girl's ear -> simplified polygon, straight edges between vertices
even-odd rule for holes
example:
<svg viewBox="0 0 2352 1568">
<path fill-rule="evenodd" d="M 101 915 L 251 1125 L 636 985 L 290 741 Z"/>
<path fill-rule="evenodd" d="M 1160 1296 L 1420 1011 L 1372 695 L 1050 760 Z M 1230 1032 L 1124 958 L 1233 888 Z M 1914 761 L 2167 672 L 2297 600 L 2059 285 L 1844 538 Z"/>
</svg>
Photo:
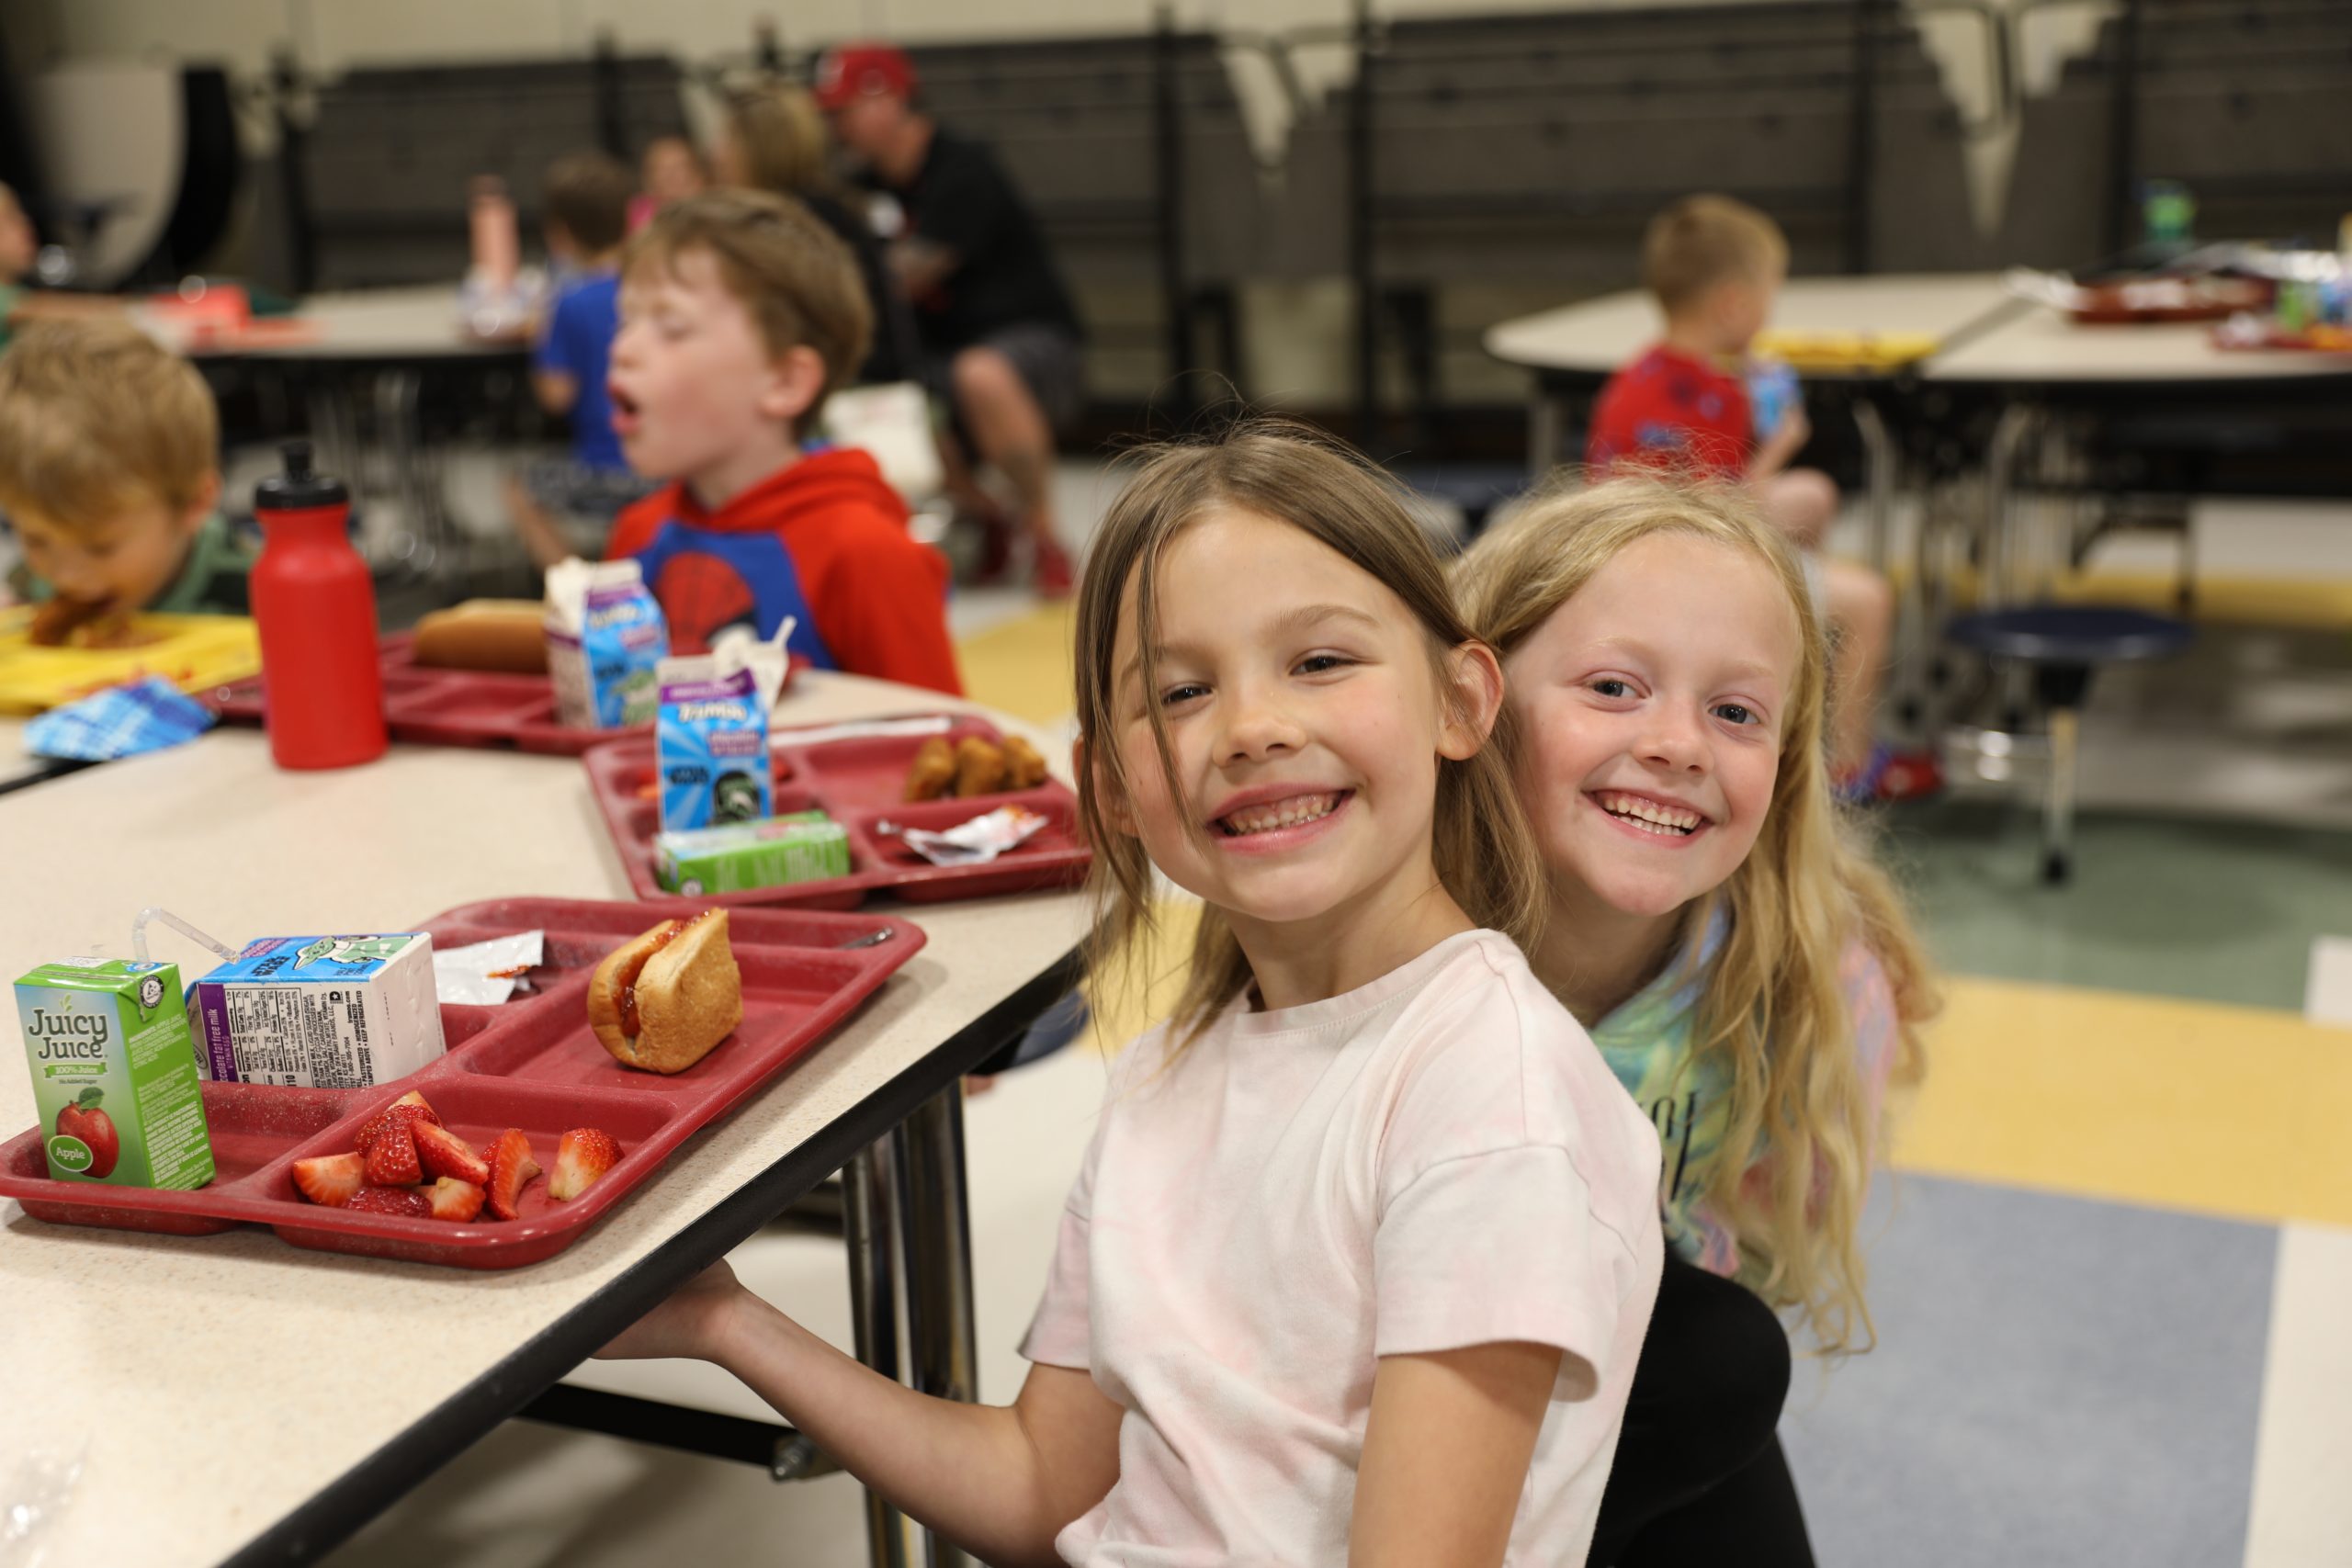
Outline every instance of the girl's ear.
<svg viewBox="0 0 2352 1568">
<path fill-rule="evenodd" d="M 1125 837 L 1136 837 L 1136 832 L 1125 795 L 1102 770 L 1098 767 L 1084 737 L 1080 736 L 1072 741 L 1073 775 L 1088 781 L 1105 821 Z M 1090 777 L 1089 768 L 1094 769 Z"/>
<path fill-rule="evenodd" d="M 1504 674 L 1494 650 L 1486 643 L 1473 639 L 1458 645 L 1445 655 L 1450 689 L 1441 721 L 1438 752 L 1449 761 L 1466 761 L 1483 749 L 1496 723 L 1504 696 Z"/>
</svg>

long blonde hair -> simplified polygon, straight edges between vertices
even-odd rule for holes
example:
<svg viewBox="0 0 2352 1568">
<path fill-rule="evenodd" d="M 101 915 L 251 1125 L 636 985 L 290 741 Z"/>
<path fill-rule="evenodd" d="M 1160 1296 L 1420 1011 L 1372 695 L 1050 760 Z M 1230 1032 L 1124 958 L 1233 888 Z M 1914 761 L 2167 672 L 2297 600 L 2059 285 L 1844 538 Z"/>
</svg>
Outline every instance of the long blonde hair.
<svg viewBox="0 0 2352 1568">
<path fill-rule="evenodd" d="M 1538 499 L 1458 563 L 1454 581 L 1466 621 L 1506 659 L 1623 549 L 1645 538 L 1674 535 L 1708 541 L 1765 563 L 1795 613 L 1805 651 L 1790 697 L 1773 797 L 1752 851 L 1723 884 L 1691 904 L 1684 931 L 1705 931 L 1720 911 L 1726 932 L 1702 972 L 1693 1055 L 1714 1056 L 1729 1069 L 1731 1101 L 1720 1163 L 1704 1198 L 1711 1211 L 1738 1238 L 1746 1277 L 1770 1303 L 1800 1309 L 1819 1348 L 1832 1354 L 1867 1348 L 1873 1338 L 1857 1234 L 1878 1138 L 1840 976 L 1845 953 L 1858 941 L 1878 960 L 1893 993 L 1898 1036 L 1893 1082 L 1916 1084 L 1925 1067 L 1919 1027 L 1939 1007 L 1928 965 L 1896 890 L 1833 798 L 1824 744 L 1827 702 L 1826 641 L 1794 552 L 1739 491 L 1635 477 Z"/>
<path fill-rule="evenodd" d="M 848 194 L 833 181 L 828 164 L 828 136 L 821 110 L 808 89 L 789 84 L 770 84 L 742 90 L 729 98 L 725 122 L 741 164 L 739 172 L 751 186 L 786 196 L 820 195 L 839 200 Z"/>
<path fill-rule="evenodd" d="M 1442 671 L 1445 652 L 1474 639 L 1455 610 L 1440 562 L 1393 483 L 1349 449 L 1302 426 L 1260 419 L 1235 425 L 1220 437 L 1148 448 L 1095 534 L 1076 608 L 1074 675 L 1083 756 L 1078 788 L 1080 820 L 1096 854 L 1091 885 L 1098 912 L 1091 965 L 1098 981 L 1108 967 L 1138 963 L 1155 937 L 1152 868 L 1139 840 L 1115 829 L 1114 809 L 1135 798 L 1117 745 L 1118 697 L 1113 651 L 1131 579 L 1142 687 L 1157 690 L 1158 573 L 1170 541 L 1213 509 L 1227 506 L 1293 525 L 1330 547 L 1395 592 L 1427 634 L 1433 671 Z M 1485 747 L 1464 761 L 1438 758 L 1432 852 L 1439 881 L 1472 919 L 1531 944 L 1546 902 L 1540 859 L 1509 772 L 1506 712 Z M 1180 1050 L 1251 983 L 1248 962 L 1224 917 L 1211 907 L 1201 914 L 1183 989 L 1173 1010 L 1170 1033 Z M 1171 795 L 1182 797 L 1164 717 L 1155 704 L 1148 708 L 1159 763 Z M 1440 682 L 1449 705 L 1458 701 L 1451 682 Z"/>
</svg>

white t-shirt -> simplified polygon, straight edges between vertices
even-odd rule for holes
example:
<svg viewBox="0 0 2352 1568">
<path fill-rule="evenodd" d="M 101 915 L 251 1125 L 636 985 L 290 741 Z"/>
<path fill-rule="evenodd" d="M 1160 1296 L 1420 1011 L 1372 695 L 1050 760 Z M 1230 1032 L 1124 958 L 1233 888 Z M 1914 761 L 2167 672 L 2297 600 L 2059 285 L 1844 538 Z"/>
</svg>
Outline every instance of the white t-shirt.
<svg viewBox="0 0 2352 1568">
<path fill-rule="evenodd" d="M 1507 1564 L 1553 1566 L 1584 1562 L 1662 1266 L 1657 1136 L 1571 1016 L 1543 988 L 1508 937 L 1482 930 L 1455 936 L 1364 987 L 1308 1006 L 1257 1013 L 1236 1002 L 1165 1072 L 1166 1030 L 1150 1031 L 1123 1055 L 1063 1221 L 1052 1276 L 1021 1352 L 1032 1361 L 1082 1370 L 1122 1408 L 1119 1479 L 1107 1496 L 1057 1537 L 1057 1551 L 1073 1565 L 1343 1564 L 1378 1356 L 1523 1340 L 1560 1347 L 1564 1355 L 1512 1529 Z"/>
</svg>

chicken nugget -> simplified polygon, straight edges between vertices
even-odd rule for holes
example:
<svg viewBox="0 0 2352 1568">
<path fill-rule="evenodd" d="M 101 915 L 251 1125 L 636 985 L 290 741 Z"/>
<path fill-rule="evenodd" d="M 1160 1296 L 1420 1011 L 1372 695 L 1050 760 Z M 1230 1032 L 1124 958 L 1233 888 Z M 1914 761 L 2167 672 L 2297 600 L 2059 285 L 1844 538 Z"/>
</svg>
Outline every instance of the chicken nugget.
<svg viewBox="0 0 2352 1568">
<path fill-rule="evenodd" d="M 1036 788 L 1046 781 L 1047 770 L 1045 759 L 1029 742 L 1018 736 L 1006 736 L 1002 743 L 1005 763 L 1005 777 L 1001 787 L 1007 791 Z"/>
<path fill-rule="evenodd" d="M 995 793 L 1002 788 L 1005 773 L 1005 754 L 997 745 L 976 737 L 967 737 L 957 746 L 956 751 L 956 795 L 960 798 Z"/>
<path fill-rule="evenodd" d="M 910 803 L 940 798 L 947 794 L 956 781 L 957 767 L 955 752 L 944 737 L 934 737 L 924 741 L 915 754 L 905 782 L 904 799 Z"/>
</svg>

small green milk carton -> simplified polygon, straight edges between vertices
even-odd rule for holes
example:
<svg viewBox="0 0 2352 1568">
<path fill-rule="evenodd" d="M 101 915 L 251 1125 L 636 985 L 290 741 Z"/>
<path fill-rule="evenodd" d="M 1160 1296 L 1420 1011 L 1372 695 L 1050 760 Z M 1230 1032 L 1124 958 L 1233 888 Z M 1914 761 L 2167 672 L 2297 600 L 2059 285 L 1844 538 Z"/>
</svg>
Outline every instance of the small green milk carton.
<svg viewBox="0 0 2352 1568">
<path fill-rule="evenodd" d="M 15 982 L 17 1005 L 51 1177 L 115 1185 L 184 1190 L 200 1187 L 213 1178 L 214 1167 L 178 970 L 171 964 L 74 957 L 38 967 Z"/>
</svg>

